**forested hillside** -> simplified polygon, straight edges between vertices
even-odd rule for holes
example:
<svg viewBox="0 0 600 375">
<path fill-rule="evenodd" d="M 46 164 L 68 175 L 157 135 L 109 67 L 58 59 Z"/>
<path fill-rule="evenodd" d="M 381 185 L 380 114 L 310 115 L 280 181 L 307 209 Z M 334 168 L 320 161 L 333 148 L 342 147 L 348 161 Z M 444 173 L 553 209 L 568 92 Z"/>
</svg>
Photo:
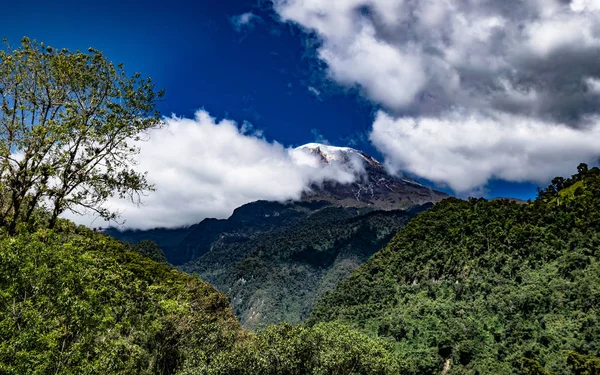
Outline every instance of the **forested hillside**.
<svg viewBox="0 0 600 375">
<path fill-rule="evenodd" d="M 338 324 L 318 324 L 312 327 L 283 325 L 272 327 L 257 335 L 243 331 L 231 311 L 227 298 L 208 284 L 140 254 L 145 254 L 161 260 L 159 249 L 146 242 L 132 247 L 105 236 L 60 220 L 54 230 L 38 229 L 0 238 L 0 374 L 15 375 L 38 374 L 205 374 L 220 375 L 243 374 L 398 374 L 402 364 L 383 341 L 376 340 Z"/>
<path fill-rule="evenodd" d="M 136 243 L 150 240 L 155 242 L 165 254 L 167 260 L 189 274 L 195 274 L 231 297 L 234 312 L 245 328 L 256 329 L 283 322 L 298 323 L 308 316 L 315 301 L 332 288 L 389 241 L 396 232 L 421 210 L 429 208 L 431 204 L 413 207 L 411 211 L 377 211 L 372 208 L 348 208 L 321 201 L 280 203 L 276 202 L 258 201 L 237 208 L 230 218 L 224 220 L 206 219 L 200 223 L 184 229 L 155 229 L 147 231 L 119 231 L 111 228 L 106 233 L 121 240 Z M 177 264 L 186 259 L 191 260 L 182 265 Z"/>
<path fill-rule="evenodd" d="M 327 205 L 327 202 L 291 202 L 285 203 L 261 201 L 257 201 L 238 207 L 228 219 L 205 219 L 199 223 L 186 228 L 180 228 L 172 229 L 160 228 L 148 230 L 126 230 L 122 231 L 115 228 L 109 228 L 103 232 L 120 240 L 135 243 L 146 240 L 154 241 L 163 251 L 170 264 L 179 265 L 194 261 L 213 248 L 215 243 L 225 237 L 231 242 L 243 243 L 269 231 L 294 225 L 304 218 Z"/>
<path fill-rule="evenodd" d="M 359 183 L 360 206 L 310 202 L 287 204 L 259 201 L 239 208 L 229 220 L 208 220 L 184 230 L 151 232 L 159 244 L 142 240 L 139 233 L 127 233 L 136 244 L 125 243 L 60 218 L 62 214 L 93 212 L 107 220 L 116 220 L 121 212 L 108 202 L 118 197 L 137 203 L 155 188 L 144 171 L 134 169 L 144 135 L 165 125 L 156 107 L 164 93 L 140 73 L 128 74 L 93 48 L 85 52 L 52 48 L 24 37 L 19 47 L 5 46 L 0 55 L 0 375 L 85 374 L 237 375 L 516 374 L 531 375 L 566 374 L 585 375 L 600 374 L 600 169 L 580 165 L 577 174 L 567 179 L 555 178 L 533 203 L 447 199 L 405 225 L 416 212 L 374 211 L 368 194 L 387 206 L 388 199 L 385 180 L 369 180 L 367 191 Z M 296 326 L 286 323 L 253 332 L 244 330 L 232 311 L 230 301 L 246 326 L 259 329 L 269 322 L 301 321 L 323 294 L 307 321 Z M 426 195 L 411 203 L 439 201 L 445 194 L 427 194 L 425 187 L 414 181 L 403 181 Z M 209 280 L 230 294 L 231 299 L 208 283 L 172 267 L 168 260 Z M 348 198 L 348 192 L 335 191 L 328 196 Z M 338 158 L 315 147 L 326 160 Z"/>
<path fill-rule="evenodd" d="M 146 173 L 134 170 L 139 149 L 133 142 L 138 141 L 150 130 L 161 127 L 162 120 L 154 105 L 162 98 L 162 91 L 155 91 L 151 78 L 126 74 L 122 64 L 115 65 L 93 48 L 86 52 L 55 49 L 24 37 L 20 46 L 14 48 L 7 43 L 0 55 L 0 374 L 15 375 L 40 374 L 276 374 L 330 373 L 337 371 L 376 374 L 395 374 L 399 363 L 382 343 L 337 325 L 323 324 L 312 328 L 281 326 L 256 336 L 242 330 L 230 308 L 228 298 L 208 284 L 167 265 L 163 251 L 153 243 L 126 244 L 59 218 L 64 213 L 94 212 L 104 219 L 116 219 L 120 213 L 105 204 L 112 197 L 126 198 L 135 203 L 155 188 L 146 178 Z M 242 222 L 249 224 L 255 217 L 241 215 Z M 343 347 L 345 356 L 336 355 Z"/>
<path fill-rule="evenodd" d="M 375 255 L 317 304 L 310 319 L 314 322 L 331 321 L 344 322 L 369 334 L 387 340 L 406 365 L 409 374 L 547 374 L 568 374 L 579 357 L 572 353 L 569 361 L 566 350 L 593 356 L 600 356 L 600 170 L 581 165 L 578 173 L 569 179 L 557 178 L 533 203 L 524 205 L 503 201 L 448 199 L 418 216 L 399 232 L 386 248 Z M 598 374 L 597 362 L 590 361 L 575 374 Z"/>
<path fill-rule="evenodd" d="M 117 240 L 62 221 L 58 232 L 42 229 L 12 237 L 3 236 L 0 240 L 0 374 L 93 374 L 154 373 L 171 374 L 188 363 L 208 362 L 221 351 L 230 349 L 244 334 L 231 311 L 227 298 L 208 284 L 129 250 Z"/>
<path fill-rule="evenodd" d="M 387 243 L 397 231 L 407 223 L 413 215 L 402 211 L 373 211 L 369 209 L 345 208 L 321 204 L 319 210 L 314 210 L 291 225 L 282 225 L 275 230 L 256 233 L 251 237 L 246 237 L 237 232 L 225 232 L 211 246 L 210 250 L 198 259 L 181 267 L 186 272 L 196 274 L 230 296 L 235 313 L 246 328 L 255 329 L 282 322 L 299 323 L 309 314 L 316 299 L 333 288 L 356 268 Z"/>
</svg>

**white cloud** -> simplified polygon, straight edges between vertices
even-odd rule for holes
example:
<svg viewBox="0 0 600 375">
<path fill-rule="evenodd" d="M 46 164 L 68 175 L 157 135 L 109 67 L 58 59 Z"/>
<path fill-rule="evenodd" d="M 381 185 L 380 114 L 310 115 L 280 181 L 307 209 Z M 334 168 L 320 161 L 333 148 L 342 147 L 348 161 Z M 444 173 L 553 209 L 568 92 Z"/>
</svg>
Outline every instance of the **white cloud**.
<svg viewBox="0 0 600 375">
<path fill-rule="evenodd" d="M 350 44 L 339 50 L 335 48 L 325 48 L 320 51 L 320 57 L 328 63 L 331 76 L 337 81 L 349 86 L 358 83 L 363 87 L 369 97 L 391 108 L 401 108 L 411 103 L 416 95 L 424 86 L 426 82 L 426 76 L 420 56 L 419 50 L 409 46 L 404 49 L 395 48 L 377 39 L 375 33 L 375 29 L 369 25 L 365 25 Z M 377 59 L 372 58 L 377 55 Z"/>
<path fill-rule="evenodd" d="M 198 111 L 194 120 L 174 117 L 166 119 L 166 126 L 151 133 L 148 141 L 140 144 L 141 152 L 138 158 L 140 171 L 148 171 L 149 181 L 155 184 L 156 190 L 144 198 L 144 206 L 137 207 L 124 200 L 113 199 L 108 203 L 109 207 L 122 213 L 126 228 L 144 229 L 158 227 L 178 227 L 196 223 L 207 217 L 226 218 L 240 205 L 261 199 L 279 201 L 300 198 L 302 192 L 314 183 L 319 184 L 326 180 L 348 183 L 353 181 L 358 170 L 337 164 L 324 164 L 315 156 L 304 151 L 287 148 L 276 142 L 268 142 L 247 125 L 241 127 L 229 120 L 217 121 L 204 111 Z M 67 215 L 70 219 L 89 225 L 94 218 Z M 93 226 L 107 226 L 102 220 L 96 220 Z"/>
<path fill-rule="evenodd" d="M 600 0 L 573 0 L 570 5 L 571 9 L 576 12 L 590 11 L 597 10 L 595 11 L 600 10 Z"/>
<path fill-rule="evenodd" d="M 308 86 L 308 91 L 312 94 L 319 99 L 321 99 L 321 94 L 320 90 L 319 90 L 312 86 Z"/>
<path fill-rule="evenodd" d="M 403 169 L 462 192 L 485 186 L 491 178 L 541 182 L 556 175 L 569 174 L 579 162 L 594 160 L 600 155 L 600 148 L 596 144 L 598 124 L 590 125 L 590 119 L 600 119 L 600 66 L 597 61 L 600 54 L 600 0 L 528 0 L 516 3 L 494 0 L 345 0 L 271 0 L 282 21 L 297 24 L 321 40 L 315 53 L 326 65 L 329 76 L 343 86 L 360 88 L 365 96 L 383 107 L 372 127 L 371 141 L 386 156 L 386 162 L 395 169 Z"/>
<path fill-rule="evenodd" d="M 552 53 L 562 49 L 574 47 L 584 49 L 596 48 L 600 46 L 600 37 L 595 29 L 598 25 L 598 18 L 584 17 L 579 15 L 579 13 L 565 13 L 567 14 L 557 15 L 550 18 L 541 19 L 529 25 L 527 29 L 528 47 L 533 51 L 542 57 L 547 57 Z"/>
<path fill-rule="evenodd" d="M 591 77 L 586 77 L 584 80 L 589 90 L 591 90 L 593 93 L 600 94 L 600 79 Z"/>
<path fill-rule="evenodd" d="M 275 8 L 283 21 L 292 22 L 316 33 L 322 42 L 316 53 L 327 64 L 329 75 L 340 84 L 347 86 L 359 86 L 367 97 L 396 113 L 406 110 L 432 111 L 431 104 L 423 104 L 423 96 L 433 97 L 438 104 L 432 108 L 438 112 L 446 110 L 451 105 L 474 107 L 485 105 L 495 107 L 505 104 L 487 101 L 481 96 L 501 97 L 497 94 L 504 89 L 503 80 L 511 80 L 511 86 L 528 85 L 528 90 L 541 91 L 540 82 L 531 76 L 546 74 L 549 83 L 562 82 L 565 76 L 586 74 L 585 70 L 599 70 L 589 64 L 580 69 L 554 69 L 550 72 L 539 69 L 546 63 L 557 63 L 553 53 L 560 53 L 566 66 L 570 56 L 585 52 L 600 51 L 600 6 L 598 0 L 575 0 L 569 3 L 559 0 L 531 0 L 522 2 L 517 6 L 494 0 L 469 1 L 459 0 L 349 0 L 343 1 L 317 0 L 272 0 Z M 555 87 L 543 87 L 546 95 L 539 95 L 540 102 L 553 93 Z M 526 106 L 525 111 L 542 110 L 537 102 Z M 585 58 L 589 63 L 597 57 L 596 53 Z"/>
<path fill-rule="evenodd" d="M 404 117 L 395 119 L 383 112 L 379 112 L 374 123 L 370 138 L 374 145 L 384 154 L 387 166 L 393 171 L 407 171 L 439 183 L 446 184 L 455 191 L 464 194 L 469 193 L 483 186 L 492 178 L 502 179 L 508 181 L 533 181 L 542 183 L 558 175 L 570 175 L 580 162 L 594 162 L 600 154 L 600 118 L 594 120 L 588 128 L 579 130 L 560 124 L 550 124 L 522 116 L 497 113 L 487 116 L 477 114 L 454 111 L 438 117 Z"/>
</svg>

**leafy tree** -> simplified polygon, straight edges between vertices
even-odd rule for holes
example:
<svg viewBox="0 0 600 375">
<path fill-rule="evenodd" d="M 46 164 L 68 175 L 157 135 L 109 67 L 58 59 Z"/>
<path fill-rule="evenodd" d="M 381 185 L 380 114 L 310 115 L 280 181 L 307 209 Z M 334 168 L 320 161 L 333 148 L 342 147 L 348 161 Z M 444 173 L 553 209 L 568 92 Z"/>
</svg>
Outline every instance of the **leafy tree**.
<svg viewBox="0 0 600 375">
<path fill-rule="evenodd" d="M 588 173 L 588 165 L 584 163 L 580 163 L 578 167 L 577 166 L 578 174 L 578 175 L 583 176 Z"/>
<path fill-rule="evenodd" d="M 168 263 L 162 250 L 157 244 L 152 241 L 145 240 L 135 244 L 126 244 L 132 249 L 130 250 L 136 251 L 158 263 L 166 264 Z"/>
<path fill-rule="evenodd" d="M 13 237 L 0 236 L 0 374 L 170 374 L 174 374 L 187 363 L 206 364 L 222 350 L 229 350 L 242 332 L 229 306 L 227 298 L 208 284 L 193 277 L 176 271 L 128 249 L 118 241 L 84 228 L 76 228 L 72 223 L 59 219 L 55 231 L 42 229 L 30 234 L 25 232 Z"/>
<path fill-rule="evenodd" d="M 152 189 L 144 174 L 134 170 L 134 156 L 140 151 L 134 142 L 142 140 L 145 131 L 160 126 L 160 117 L 154 105 L 163 97 L 163 91 L 156 92 L 151 79 L 143 77 L 138 73 L 128 77 L 120 63 L 117 67 L 99 51 L 91 48 L 86 52 L 55 49 L 23 37 L 20 47 L 13 49 L 5 40 L 5 49 L 0 51 L 0 143 L 1 219 L 11 233 L 15 233 L 18 223 L 29 221 L 36 208 L 42 206 L 50 211 L 49 226 L 54 227 L 58 216 L 65 211 L 91 210 L 106 219 L 115 219 L 119 213 L 109 211 L 103 204 L 113 195 L 139 202 L 141 194 Z"/>
</svg>

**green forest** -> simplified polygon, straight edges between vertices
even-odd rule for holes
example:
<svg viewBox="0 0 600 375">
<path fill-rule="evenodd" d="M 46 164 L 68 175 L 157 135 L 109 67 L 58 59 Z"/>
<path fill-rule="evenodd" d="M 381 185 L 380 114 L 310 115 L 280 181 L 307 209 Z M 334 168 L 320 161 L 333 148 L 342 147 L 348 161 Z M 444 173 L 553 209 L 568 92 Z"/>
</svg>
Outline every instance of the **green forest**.
<svg viewBox="0 0 600 375">
<path fill-rule="evenodd" d="M 450 373 L 495 374 L 530 373 L 568 374 L 571 368 L 568 351 L 595 356 L 600 355 L 600 232 L 600 169 L 581 165 L 577 174 L 568 179 L 558 178 L 530 204 L 497 201 L 448 199 L 412 220 L 391 242 L 318 303 L 310 317 L 311 322 L 333 321 L 342 322 L 388 342 L 406 365 L 406 374 L 436 374 L 448 365 Z M 600 369 L 595 368 L 576 373 L 597 373 Z"/>
</svg>

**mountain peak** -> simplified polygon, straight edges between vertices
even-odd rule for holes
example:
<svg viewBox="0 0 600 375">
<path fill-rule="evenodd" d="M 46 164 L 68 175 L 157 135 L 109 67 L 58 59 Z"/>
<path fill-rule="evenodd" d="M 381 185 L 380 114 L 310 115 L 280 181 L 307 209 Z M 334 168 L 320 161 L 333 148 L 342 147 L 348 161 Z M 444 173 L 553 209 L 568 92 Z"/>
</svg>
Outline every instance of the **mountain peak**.
<svg viewBox="0 0 600 375">
<path fill-rule="evenodd" d="M 336 162 L 344 163 L 354 158 L 359 157 L 361 161 L 374 166 L 381 166 L 380 162 L 371 156 L 359 150 L 352 148 L 335 146 L 319 143 L 310 143 L 297 147 L 296 150 L 304 150 L 321 157 L 321 160 L 327 163 Z"/>
<path fill-rule="evenodd" d="M 310 153 L 319 157 L 324 164 L 337 163 L 349 165 L 351 170 L 356 170 L 357 160 L 362 164 L 360 176 L 351 184 L 341 184 L 326 182 L 322 185 L 314 186 L 303 196 L 303 200 L 319 200 L 331 202 L 339 205 L 351 207 L 371 207 L 375 209 L 391 210 L 398 209 L 410 209 L 429 203 L 437 202 L 448 197 L 445 193 L 427 187 L 407 177 L 400 175 L 391 175 L 381 163 L 373 157 L 361 151 L 348 147 L 340 147 L 317 143 L 309 143 L 295 148 Z"/>
</svg>

